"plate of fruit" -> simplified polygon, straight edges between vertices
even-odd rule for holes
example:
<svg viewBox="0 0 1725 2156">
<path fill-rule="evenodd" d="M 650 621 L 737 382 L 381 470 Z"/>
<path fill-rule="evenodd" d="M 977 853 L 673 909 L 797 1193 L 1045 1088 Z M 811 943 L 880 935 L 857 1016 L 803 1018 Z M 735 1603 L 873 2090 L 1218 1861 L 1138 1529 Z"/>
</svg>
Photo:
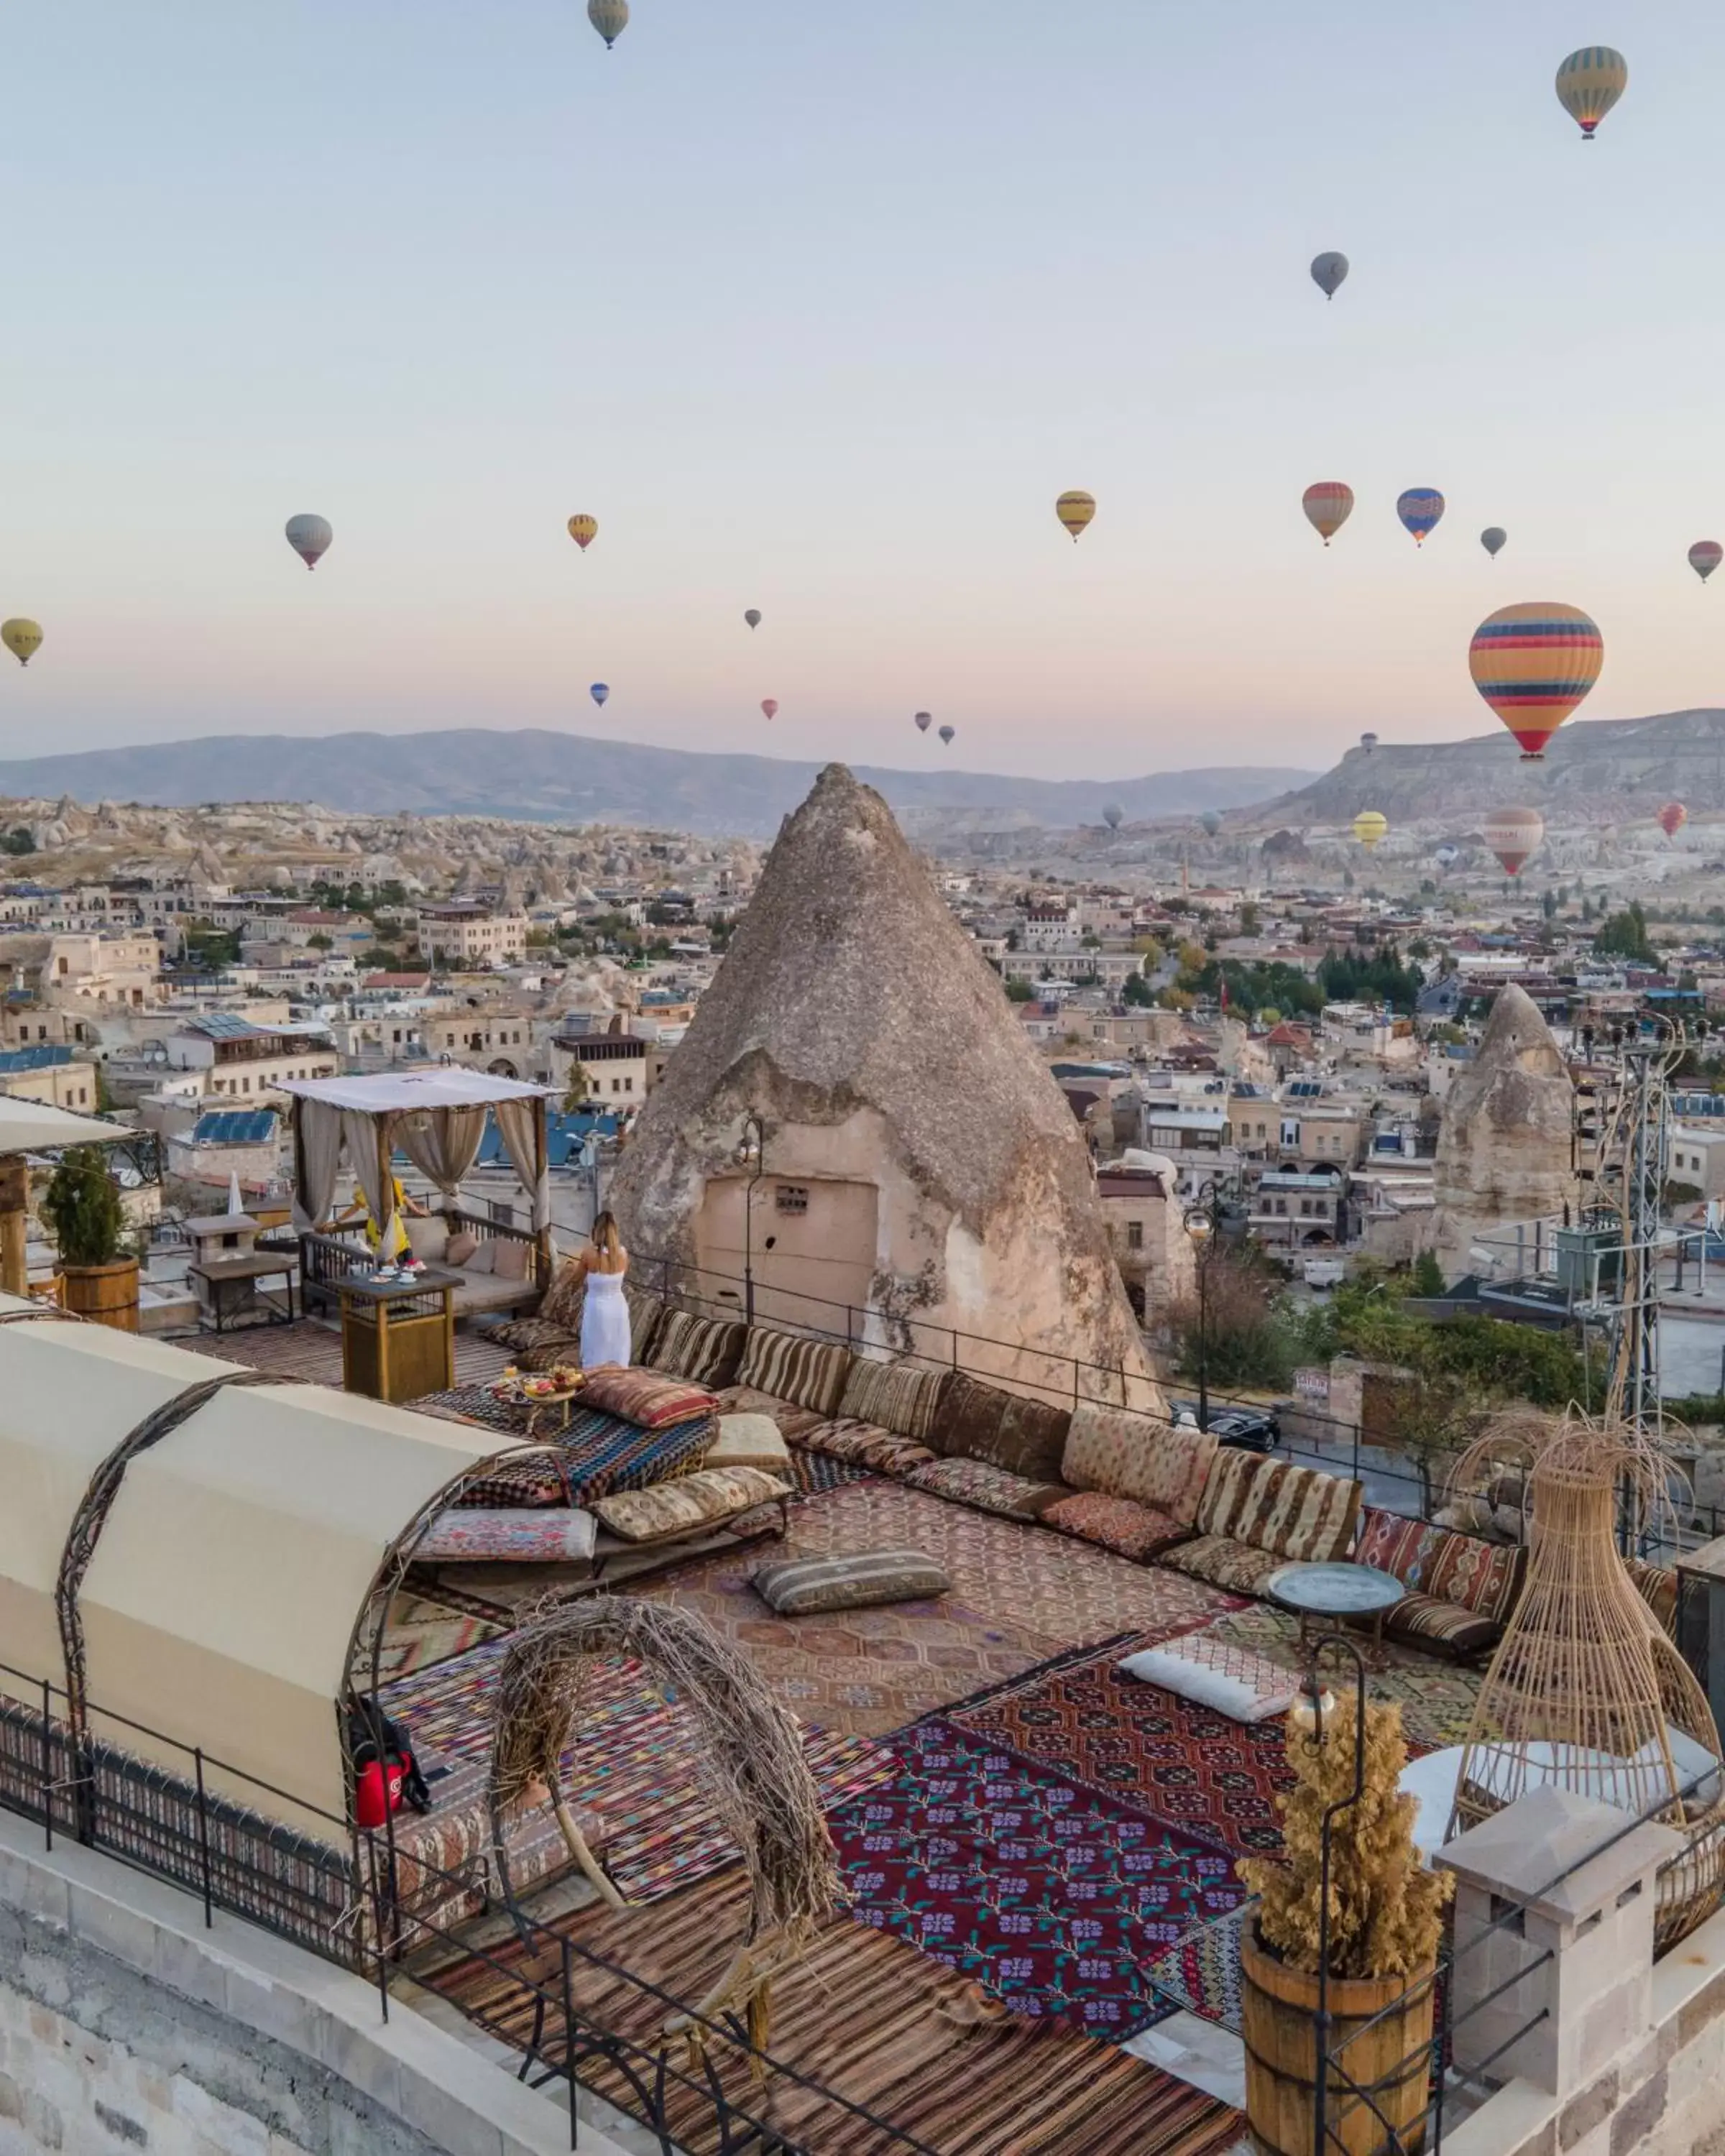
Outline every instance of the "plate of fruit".
<svg viewBox="0 0 1725 2156">
<path fill-rule="evenodd" d="M 559 1364 L 545 1372 L 524 1372 L 511 1365 L 489 1388 L 493 1398 L 505 1404 L 535 1405 L 561 1401 L 572 1397 L 584 1383 L 584 1373 L 578 1365 Z"/>
</svg>

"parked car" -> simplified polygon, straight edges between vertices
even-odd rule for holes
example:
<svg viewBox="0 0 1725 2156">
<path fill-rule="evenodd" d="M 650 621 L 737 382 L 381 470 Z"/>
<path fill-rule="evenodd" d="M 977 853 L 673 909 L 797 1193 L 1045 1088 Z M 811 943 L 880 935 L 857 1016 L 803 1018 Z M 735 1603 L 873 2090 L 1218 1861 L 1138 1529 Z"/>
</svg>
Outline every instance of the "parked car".
<svg viewBox="0 0 1725 2156">
<path fill-rule="evenodd" d="M 1208 1428 L 1224 1446 L 1267 1454 L 1274 1450 L 1281 1440 L 1280 1422 L 1274 1410 L 1241 1406 L 1212 1407 L 1208 1416 Z M 1178 1399 L 1170 1403 L 1176 1425 L 1199 1427 L 1196 1402 Z"/>
</svg>

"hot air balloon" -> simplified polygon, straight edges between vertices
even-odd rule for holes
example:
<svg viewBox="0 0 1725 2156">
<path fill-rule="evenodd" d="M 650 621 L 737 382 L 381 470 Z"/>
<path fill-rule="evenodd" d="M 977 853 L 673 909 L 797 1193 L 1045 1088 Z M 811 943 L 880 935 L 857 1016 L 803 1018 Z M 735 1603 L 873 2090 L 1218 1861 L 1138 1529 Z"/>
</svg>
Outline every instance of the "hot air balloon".
<svg viewBox="0 0 1725 2156">
<path fill-rule="evenodd" d="M 590 685 L 590 694 L 596 706 L 603 707 L 610 693 L 608 685 L 603 682 L 595 682 Z"/>
<path fill-rule="evenodd" d="M 1346 521 L 1355 504 L 1352 489 L 1343 482 L 1317 482 L 1308 487 L 1302 496 L 1302 506 L 1306 516 L 1327 547 L 1333 534 Z"/>
<path fill-rule="evenodd" d="M 1381 813 L 1375 810 L 1362 810 L 1353 819 L 1352 828 L 1354 837 L 1368 851 L 1375 849 L 1387 834 L 1389 828 L 1388 820 Z"/>
<path fill-rule="evenodd" d="M 1332 299 L 1336 291 L 1348 275 L 1349 265 L 1347 257 L 1339 252 L 1332 250 L 1321 253 L 1314 258 L 1310 266 L 1310 275 L 1328 300 Z"/>
<path fill-rule="evenodd" d="M 760 707 L 767 719 L 770 721 L 775 717 L 779 706 L 778 700 L 769 697 L 762 701 Z"/>
<path fill-rule="evenodd" d="M 628 24 L 629 15 L 628 0 L 588 0 L 588 13 L 589 22 L 603 39 L 608 51 L 614 45 L 616 38 Z"/>
<path fill-rule="evenodd" d="M 1482 531 L 1480 536 L 1481 544 L 1493 559 L 1507 542 L 1507 532 L 1502 527 L 1491 526 Z"/>
<path fill-rule="evenodd" d="M 1597 125 L 1621 97 L 1628 80 L 1627 65 L 1621 54 L 1612 49 L 1600 46 L 1583 48 L 1569 54 L 1559 65 L 1554 83 L 1558 100 L 1580 127 L 1584 140 L 1592 141 Z"/>
<path fill-rule="evenodd" d="M 12 618 L 0 624 L 0 643 L 18 659 L 21 665 L 26 665 L 43 642 L 43 632 L 38 623 L 25 618 Z"/>
<path fill-rule="evenodd" d="M 1418 545 L 1434 529 L 1444 513 L 1445 501 L 1440 492 L 1430 488 L 1411 488 L 1399 497 L 1396 506 L 1397 514 Z"/>
<path fill-rule="evenodd" d="M 595 517 L 587 514 L 577 514 L 568 518 L 567 527 L 569 534 L 583 553 L 597 535 L 598 525 Z"/>
<path fill-rule="evenodd" d="M 1117 831 L 1123 819 L 1124 811 L 1117 804 L 1108 804 L 1102 812 L 1104 823 L 1111 832 Z"/>
<path fill-rule="evenodd" d="M 919 711 L 914 716 L 914 722 L 918 731 L 926 734 L 932 722 L 932 714 L 926 711 Z"/>
<path fill-rule="evenodd" d="M 1688 551 L 1687 560 L 1703 583 L 1725 557 L 1725 549 L 1717 542 L 1712 541 L 1701 541 L 1692 545 Z"/>
<path fill-rule="evenodd" d="M 745 610 L 743 618 L 747 624 L 752 630 L 757 627 L 762 618 L 761 611 L 757 608 L 751 608 Z"/>
<path fill-rule="evenodd" d="M 1093 496 L 1082 490 L 1069 490 L 1060 495 L 1055 504 L 1057 517 L 1076 542 L 1095 516 L 1096 505 Z"/>
<path fill-rule="evenodd" d="M 1485 843 L 1499 861 L 1507 874 L 1513 878 L 1541 844 L 1544 834 L 1543 819 L 1538 811 L 1530 808 L 1508 808 L 1491 812 L 1482 826 Z"/>
<path fill-rule="evenodd" d="M 312 570 L 332 542 L 332 528 L 323 517 L 311 514 L 297 514 L 288 519 L 285 530 L 288 542 L 305 562 L 308 570 Z"/>
<path fill-rule="evenodd" d="M 1476 629 L 1470 647 L 1469 668 L 1475 685 L 1522 747 L 1524 761 L 1541 758 L 1552 735 L 1579 705 L 1598 678 L 1603 662 L 1603 644 L 1597 625 L 1582 610 L 1561 602 L 1522 602 L 1497 609 Z"/>
<path fill-rule="evenodd" d="M 1657 813 L 1656 820 L 1668 839 L 1674 839 L 1678 831 L 1682 829 L 1688 820 L 1686 809 L 1683 804 L 1675 800 L 1664 805 Z"/>
<path fill-rule="evenodd" d="M 1217 811 L 1204 812 L 1200 819 L 1201 827 L 1208 836 L 1214 837 L 1220 829 L 1222 819 Z"/>
<path fill-rule="evenodd" d="M 938 736 L 943 744 L 949 746 L 955 737 L 956 729 L 949 724 L 942 724 L 938 730 Z"/>
<path fill-rule="evenodd" d="M 1374 732 L 1362 732 L 1360 738 L 1360 745 L 1363 752 L 1368 755 L 1373 751 L 1378 744 L 1379 737 Z"/>
</svg>

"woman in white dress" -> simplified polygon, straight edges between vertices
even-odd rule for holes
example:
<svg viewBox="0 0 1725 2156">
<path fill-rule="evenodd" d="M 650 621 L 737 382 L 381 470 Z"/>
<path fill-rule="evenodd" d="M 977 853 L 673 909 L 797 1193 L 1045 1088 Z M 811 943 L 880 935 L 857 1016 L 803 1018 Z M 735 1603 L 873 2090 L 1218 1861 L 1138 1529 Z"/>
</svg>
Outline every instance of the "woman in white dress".
<svg viewBox="0 0 1725 2156">
<path fill-rule="evenodd" d="M 586 1286 L 579 1342 L 582 1367 L 589 1370 L 603 1365 L 628 1366 L 630 1360 L 631 1320 L 623 1287 L 629 1261 L 612 1214 L 602 1210 L 593 1222 L 590 1242 L 579 1259 Z"/>
</svg>

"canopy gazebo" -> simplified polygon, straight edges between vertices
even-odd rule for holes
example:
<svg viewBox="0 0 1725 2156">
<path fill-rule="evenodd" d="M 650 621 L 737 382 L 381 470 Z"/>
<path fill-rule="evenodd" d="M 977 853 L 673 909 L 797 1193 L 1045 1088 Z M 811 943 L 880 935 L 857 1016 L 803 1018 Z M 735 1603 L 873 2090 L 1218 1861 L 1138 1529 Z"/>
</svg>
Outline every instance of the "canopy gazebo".
<svg viewBox="0 0 1725 2156">
<path fill-rule="evenodd" d="M 136 1132 L 116 1123 L 77 1115 L 48 1104 L 0 1096 L 0 1289 L 21 1296 L 27 1292 L 27 1234 L 28 1195 L 25 1155 L 77 1145 L 112 1143 L 136 1137 Z"/>
</svg>

